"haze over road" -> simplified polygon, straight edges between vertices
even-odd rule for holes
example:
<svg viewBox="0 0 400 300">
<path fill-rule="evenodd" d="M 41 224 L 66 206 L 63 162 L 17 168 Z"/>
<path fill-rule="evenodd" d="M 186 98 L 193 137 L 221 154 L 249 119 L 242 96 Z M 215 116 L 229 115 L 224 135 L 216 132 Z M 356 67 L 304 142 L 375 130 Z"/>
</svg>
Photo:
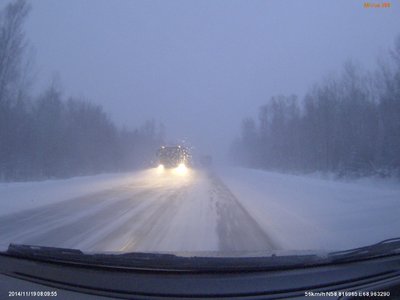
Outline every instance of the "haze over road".
<svg viewBox="0 0 400 300">
<path fill-rule="evenodd" d="M 222 181 L 215 174 L 193 169 L 181 174 L 173 170 L 160 171 L 154 169 L 136 173 L 129 182 L 121 181 L 121 185 L 93 193 L 52 204 L 0 217 L 0 241 L 47 246 L 74 248 L 90 251 L 206 251 L 257 251 L 278 249 L 277 245 L 243 207 Z"/>
</svg>

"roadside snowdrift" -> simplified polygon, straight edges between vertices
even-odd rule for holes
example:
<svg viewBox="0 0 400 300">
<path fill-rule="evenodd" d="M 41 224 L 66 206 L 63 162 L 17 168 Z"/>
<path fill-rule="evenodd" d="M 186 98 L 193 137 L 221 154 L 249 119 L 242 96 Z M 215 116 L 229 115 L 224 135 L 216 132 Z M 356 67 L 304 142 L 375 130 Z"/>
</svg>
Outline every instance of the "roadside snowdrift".
<svg viewBox="0 0 400 300">
<path fill-rule="evenodd" d="M 327 250 L 334 249 L 346 249 L 373 243 L 388 238 L 400 236 L 400 185 L 395 185 L 392 181 L 385 184 L 381 181 L 365 180 L 358 182 L 342 182 L 302 176 L 289 175 L 241 168 L 219 170 L 219 174 L 241 203 L 271 237 L 280 243 L 283 249 L 292 250 L 321 249 Z"/>
<path fill-rule="evenodd" d="M 4 215 L 38 207 L 74 198 L 80 196 L 100 191 L 122 185 L 130 183 L 141 175 L 142 172 L 112 174 L 106 174 L 91 176 L 74 177 L 70 179 L 52 180 L 33 182 L 0 183 L 0 215 Z"/>
</svg>

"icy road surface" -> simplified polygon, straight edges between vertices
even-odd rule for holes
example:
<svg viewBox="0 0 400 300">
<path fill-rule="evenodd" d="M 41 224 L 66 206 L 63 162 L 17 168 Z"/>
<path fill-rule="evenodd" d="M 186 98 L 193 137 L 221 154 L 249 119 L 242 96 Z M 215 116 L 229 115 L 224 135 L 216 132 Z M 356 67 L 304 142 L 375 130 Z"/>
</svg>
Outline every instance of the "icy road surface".
<svg viewBox="0 0 400 300">
<path fill-rule="evenodd" d="M 161 171 L 153 169 L 133 174 L 125 178 L 119 186 L 115 181 L 114 186 L 70 199 L 11 214 L 0 215 L 0 239 L 2 246 L 10 242 L 37 245 L 74 248 L 90 251 L 242 251 L 276 250 L 278 246 L 248 213 L 221 180 L 214 174 L 196 170 L 188 170 L 184 174 L 175 170 Z"/>
<path fill-rule="evenodd" d="M 0 183 L 0 248 L 5 249 L 10 242 L 81 249 L 89 251 L 156 251 L 179 252 L 216 251 L 231 252 L 275 250 L 332 250 L 347 249 L 370 244 L 389 238 L 400 236 L 400 183 L 395 181 L 369 179 L 345 182 L 304 176 L 298 176 L 238 168 L 231 168 L 208 172 L 190 169 L 186 175 L 175 172 L 159 172 L 155 169 L 132 173 L 80 177 L 64 180 L 50 180 L 42 182 Z"/>
</svg>

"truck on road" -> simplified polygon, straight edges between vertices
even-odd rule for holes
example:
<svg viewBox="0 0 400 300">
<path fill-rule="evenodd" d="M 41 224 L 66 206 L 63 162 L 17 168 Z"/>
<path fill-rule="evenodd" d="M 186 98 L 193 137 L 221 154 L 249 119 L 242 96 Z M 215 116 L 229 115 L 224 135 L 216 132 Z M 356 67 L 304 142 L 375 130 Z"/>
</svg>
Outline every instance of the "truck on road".
<svg viewBox="0 0 400 300">
<path fill-rule="evenodd" d="M 158 166 L 165 168 L 170 168 L 185 167 L 189 164 L 190 160 L 190 154 L 188 148 L 180 145 L 175 146 L 161 146 L 157 152 L 157 156 Z"/>
</svg>

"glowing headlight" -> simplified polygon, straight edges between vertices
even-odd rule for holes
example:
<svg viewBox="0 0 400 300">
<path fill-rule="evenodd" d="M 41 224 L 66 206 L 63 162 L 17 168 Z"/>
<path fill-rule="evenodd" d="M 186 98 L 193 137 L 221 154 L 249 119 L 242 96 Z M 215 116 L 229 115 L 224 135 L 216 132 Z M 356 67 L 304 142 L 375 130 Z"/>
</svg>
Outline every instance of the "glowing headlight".
<svg viewBox="0 0 400 300">
<path fill-rule="evenodd" d="M 177 173 L 180 174 L 185 174 L 187 172 L 187 168 L 184 163 L 181 163 L 176 169 Z"/>
<path fill-rule="evenodd" d="M 164 171 L 164 165 L 160 164 L 157 168 L 157 172 L 159 172 L 159 173 Z"/>
</svg>

